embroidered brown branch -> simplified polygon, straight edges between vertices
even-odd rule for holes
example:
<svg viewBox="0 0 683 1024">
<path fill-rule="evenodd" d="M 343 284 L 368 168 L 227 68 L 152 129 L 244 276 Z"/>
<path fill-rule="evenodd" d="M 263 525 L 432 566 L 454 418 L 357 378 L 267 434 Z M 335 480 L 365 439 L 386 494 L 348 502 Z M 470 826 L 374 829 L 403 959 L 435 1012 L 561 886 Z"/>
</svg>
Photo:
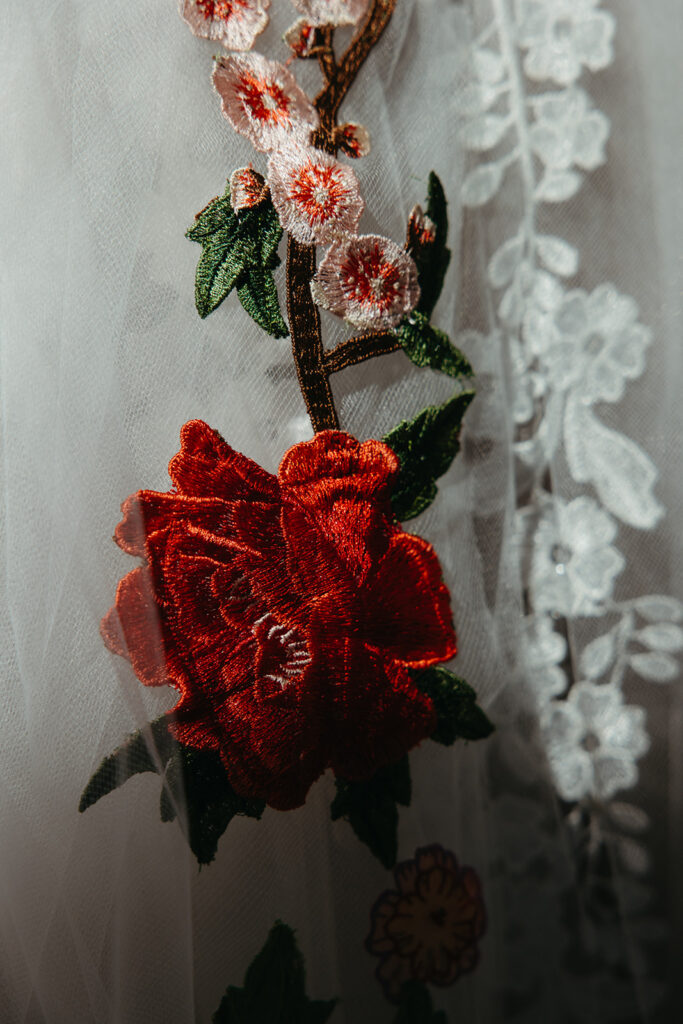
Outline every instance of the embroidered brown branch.
<svg viewBox="0 0 683 1024">
<path fill-rule="evenodd" d="M 351 339 L 339 346 L 333 353 L 325 354 L 322 340 L 320 314 L 310 294 L 310 283 L 316 271 L 316 246 L 301 244 L 288 235 L 287 262 L 287 304 L 293 352 L 299 382 L 314 432 L 338 427 L 338 419 L 329 382 L 329 375 L 355 363 L 400 347 L 398 341 L 387 348 L 390 336 L 379 332 L 366 336 L 369 340 Z M 334 29 L 331 25 L 318 30 L 316 53 L 325 84 L 314 100 L 321 126 L 312 133 L 311 140 L 315 147 L 336 156 L 338 147 L 337 116 L 341 104 L 364 62 L 382 34 L 394 10 L 396 0 L 373 0 L 361 28 L 338 62 L 334 53 Z"/>
<path fill-rule="evenodd" d="M 324 363 L 327 374 L 335 373 L 368 359 L 395 351 L 402 347 L 401 342 L 396 334 L 389 332 L 376 331 L 363 334 L 349 339 L 341 343 L 333 350 L 325 353 Z"/>
</svg>

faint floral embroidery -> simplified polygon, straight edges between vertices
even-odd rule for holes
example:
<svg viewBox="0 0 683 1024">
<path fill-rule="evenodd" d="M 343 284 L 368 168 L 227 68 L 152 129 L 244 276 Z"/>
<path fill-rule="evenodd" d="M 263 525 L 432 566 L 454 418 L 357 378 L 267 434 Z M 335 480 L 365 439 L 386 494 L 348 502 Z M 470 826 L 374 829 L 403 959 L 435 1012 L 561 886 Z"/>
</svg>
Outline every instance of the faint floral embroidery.
<svg viewBox="0 0 683 1024">
<path fill-rule="evenodd" d="M 648 750 L 649 742 L 645 726 L 645 712 L 643 708 L 625 705 L 620 689 L 615 685 L 580 682 L 573 687 L 566 701 L 553 701 L 540 718 L 548 759 L 558 791 L 566 800 L 579 800 L 590 795 L 600 800 L 609 800 L 620 790 L 633 786 L 638 776 L 636 761 Z"/>
<path fill-rule="evenodd" d="M 540 705 L 547 703 L 550 699 L 563 693 L 568 686 L 566 674 L 560 666 L 567 654 L 566 640 L 556 631 L 552 617 L 548 615 L 539 615 L 531 619 L 526 628 L 522 643 L 524 676 L 529 682 L 534 695 Z"/>
<path fill-rule="evenodd" d="M 567 503 L 558 497 L 546 504 L 533 536 L 530 582 L 531 595 L 536 613 L 552 612 L 570 616 L 602 614 L 605 602 L 612 596 L 615 579 L 625 566 L 624 556 L 611 544 L 617 533 L 617 525 L 610 515 L 601 508 L 595 500 L 587 496 L 581 496 Z"/>
<path fill-rule="evenodd" d="M 479 959 L 478 942 L 485 929 L 485 913 L 478 876 L 471 867 L 460 867 L 454 854 L 436 845 L 417 850 L 415 859 L 398 864 L 394 872 L 396 889 L 386 891 L 380 896 L 371 913 L 372 929 L 366 941 L 367 951 L 382 958 L 376 974 L 389 1000 L 397 1000 L 404 983 L 413 979 L 443 986 L 453 984 L 459 976 L 474 969 Z"/>
<path fill-rule="evenodd" d="M 562 85 L 569 85 L 579 77 L 584 65 L 592 71 L 600 70 L 612 62 L 612 38 L 614 31 L 614 19 L 610 13 L 596 9 L 600 0 L 517 0 L 517 39 L 520 46 L 527 50 L 524 69 L 529 78 L 541 80 L 550 78 Z"/>
<path fill-rule="evenodd" d="M 545 310 L 536 304 L 530 305 L 524 320 L 524 338 L 531 351 L 542 359 L 551 383 L 560 390 L 575 389 L 583 404 L 591 404 L 600 401 L 617 402 L 624 396 L 626 381 L 638 378 L 645 368 L 645 353 L 651 339 L 651 331 L 638 322 L 638 306 L 632 298 L 620 294 L 612 284 L 599 285 L 591 294 L 581 289 L 555 293 L 555 303 Z"/>
<path fill-rule="evenodd" d="M 564 91 L 540 94 L 530 98 L 530 105 L 536 117 L 528 132 L 531 148 L 544 165 L 545 173 L 538 186 L 537 195 L 547 201 L 562 201 L 571 197 L 579 188 L 582 178 L 575 168 L 587 171 L 593 170 L 605 162 L 605 146 L 610 130 L 609 120 L 602 112 L 593 108 L 588 94 L 577 86 Z"/>
</svg>

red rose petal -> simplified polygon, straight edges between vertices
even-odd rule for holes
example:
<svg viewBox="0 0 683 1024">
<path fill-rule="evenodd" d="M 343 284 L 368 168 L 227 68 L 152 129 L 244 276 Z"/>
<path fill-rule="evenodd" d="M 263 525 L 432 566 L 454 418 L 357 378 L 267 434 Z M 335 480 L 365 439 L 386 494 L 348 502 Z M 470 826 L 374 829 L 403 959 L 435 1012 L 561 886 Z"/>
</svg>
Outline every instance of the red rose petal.
<svg viewBox="0 0 683 1024">
<path fill-rule="evenodd" d="M 146 568 L 138 568 L 127 574 L 120 582 L 117 588 L 115 614 L 113 609 L 102 619 L 101 630 L 104 641 L 115 653 L 124 654 L 128 657 L 135 673 L 143 684 L 149 686 L 169 685 L 175 682 L 169 677 L 165 654 L 164 632 L 159 607 L 156 602 L 150 574 Z M 118 629 L 115 622 L 114 613 L 118 619 Z"/>
<path fill-rule="evenodd" d="M 181 450 L 169 463 L 169 473 L 175 486 L 181 494 L 199 497 L 216 497 L 228 499 L 245 498 L 255 500 L 278 500 L 278 489 L 276 479 L 247 457 L 233 450 L 216 431 L 200 420 L 194 420 L 185 424 L 181 431 Z"/>
<path fill-rule="evenodd" d="M 362 629 L 367 642 L 389 656 L 405 662 L 413 667 L 425 667 L 454 657 L 457 649 L 452 622 L 449 593 L 442 579 L 441 569 L 434 549 L 425 541 L 411 534 L 397 532 L 392 538 L 375 576 L 370 580 L 365 592 L 366 612 Z"/>
</svg>

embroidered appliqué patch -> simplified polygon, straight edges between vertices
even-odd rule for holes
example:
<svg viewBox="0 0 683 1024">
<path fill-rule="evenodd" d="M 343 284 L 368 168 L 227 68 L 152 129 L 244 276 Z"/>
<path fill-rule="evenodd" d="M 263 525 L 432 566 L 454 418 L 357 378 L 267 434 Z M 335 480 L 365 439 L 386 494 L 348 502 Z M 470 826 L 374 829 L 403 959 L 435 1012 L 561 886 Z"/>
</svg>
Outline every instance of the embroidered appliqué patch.
<svg viewBox="0 0 683 1024">
<path fill-rule="evenodd" d="M 409 752 L 428 737 L 440 743 L 484 738 L 492 729 L 471 688 L 442 666 L 457 654 L 449 597 L 435 551 L 426 541 L 405 531 L 399 523 L 419 514 L 436 498 L 436 482 L 457 455 L 462 419 L 475 392 L 461 388 L 473 371 L 464 355 L 430 322 L 449 261 L 446 199 L 436 174 L 429 175 L 426 211 L 412 210 L 404 247 L 380 235 L 356 234 L 364 206 L 357 174 L 336 153 L 358 157 L 369 151 L 369 132 L 354 122 L 337 123 L 340 104 L 392 15 L 395 0 L 300 0 L 310 24 L 288 35 L 294 54 L 317 59 L 325 84 L 312 102 L 285 66 L 255 53 L 217 57 L 213 78 L 226 119 L 260 151 L 270 153 L 267 178 L 250 165 L 232 172 L 227 190 L 198 214 L 187 236 L 201 246 L 194 299 L 201 318 L 213 313 L 233 289 L 251 318 L 276 339 L 287 335 L 275 278 L 282 235 L 287 232 L 286 295 L 294 365 L 316 437 L 286 451 L 275 477 L 232 448 L 200 419 L 184 424 L 180 451 L 169 463 L 170 491 L 139 491 L 127 500 L 114 538 L 125 552 L 143 561 L 119 582 L 114 606 L 102 621 L 101 634 L 110 650 L 127 658 L 143 686 L 173 686 L 180 696 L 172 711 L 103 760 L 80 800 L 83 811 L 136 773 L 162 774 L 161 820 L 178 818 L 200 863 L 209 863 L 229 822 L 236 813 L 259 819 L 266 804 L 281 811 L 300 807 L 313 783 L 329 768 L 337 778 L 332 820 L 344 819 L 387 868 L 397 861 L 398 806 L 411 803 Z M 433 368 L 459 381 L 453 398 L 400 423 L 382 440 L 359 441 L 339 428 L 329 376 L 366 359 L 401 349 L 417 365 Z M 253 20 L 268 4 L 185 4 L 208 24 Z M 363 331 L 325 351 L 318 305 L 331 310 Z M 333 25 L 362 20 L 345 52 L 335 54 Z M 315 243 L 330 246 L 318 266 Z"/>
<path fill-rule="evenodd" d="M 460 866 L 454 854 L 437 844 L 416 850 L 415 858 L 397 865 L 394 871 L 395 889 L 384 891 L 371 910 L 371 930 L 366 941 L 368 952 L 381 958 L 376 974 L 387 998 L 394 1002 L 401 1002 L 406 998 L 416 998 L 403 988 L 409 982 L 427 982 L 440 986 L 452 985 L 461 975 L 474 970 L 479 958 L 478 944 L 485 930 L 486 918 L 479 879 L 473 868 Z"/>
</svg>

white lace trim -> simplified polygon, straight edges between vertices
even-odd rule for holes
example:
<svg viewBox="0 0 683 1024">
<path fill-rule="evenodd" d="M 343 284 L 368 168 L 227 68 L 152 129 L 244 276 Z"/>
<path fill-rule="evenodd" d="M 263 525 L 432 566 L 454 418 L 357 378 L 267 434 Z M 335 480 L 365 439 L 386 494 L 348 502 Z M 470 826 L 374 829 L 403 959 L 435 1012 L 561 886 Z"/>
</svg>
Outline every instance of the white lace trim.
<svg viewBox="0 0 683 1024">
<path fill-rule="evenodd" d="M 606 804 L 618 792 L 636 785 L 638 760 L 648 748 L 644 709 L 623 704 L 622 686 L 627 670 L 655 684 L 673 680 L 680 670 L 675 656 L 683 647 L 683 605 L 669 596 L 651 595 L 615 602 L 614 587 L 627 562 L 617 546 L 620 523 L 652 531 L 665 512 L 654 492 L 658 470 L 650 457 L 633 439 L 603 423 L 595 405 L 622 401 L 630 383 L 643 373 L 652 332 L 639 321 L 637 302 L 605 282 L 588 291 L 570 286 L 580 264 L 580 252 L 562 237 L 538 231 L 539 206 L 561 203 L 577 195 L 589 173 L 603 163 L 610 122 L 577 82 L 585 71 L 597 72 L 612 63 L 615 19 L 594 0 L 491 0 L 493 18 L 473 45 L 474 80 L 465 94 L 464 146 L 482 155 L 463 181 L 461 198 L 467 207 L 484 206 L 495 197 L 504 180 L 516 174 L 523 198 L 519 225 L 488 259 L 487 299 L 495 313 L 492 340 L 505 340 L 513 377 L 512 405 L 520 480 L 526 483 L 525 503 L 517 515 L 517 533 L 530 612 L 519 673 L 530 683 L 542 723 L 542 734 L 557 792 L 566 800 Z M 590 490 L 568 502 L 549 491 L 550 468 L 561 451 L 573 480 Z M 575 623 L 587 619 L 599 620 L 600 630 L 582 649 L 575 649 Z M 572 637 L 571 659 L 567 658 L 565 635 Z M 529 476 L 535 481 L 529 498 Z"/>
</svg>

